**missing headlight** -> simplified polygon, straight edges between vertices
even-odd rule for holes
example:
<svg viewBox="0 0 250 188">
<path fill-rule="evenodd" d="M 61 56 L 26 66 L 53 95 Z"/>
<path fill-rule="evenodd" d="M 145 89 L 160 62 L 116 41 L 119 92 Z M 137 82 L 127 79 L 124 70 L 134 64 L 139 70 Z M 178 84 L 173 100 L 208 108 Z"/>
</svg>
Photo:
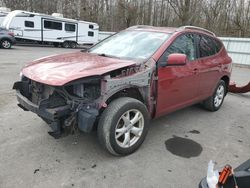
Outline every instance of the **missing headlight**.
<svg viewBox="0 0 250 188">
<path fill-rule="evenodd" d="M 100 95 L 100 82 L 95 82 L 91 83 L 80 83 L 68 86 L 65 88 L 68 93 L 73 96 L 83 99 L 93 99 L 91 100 L 97 99 Z"/>
</svg>

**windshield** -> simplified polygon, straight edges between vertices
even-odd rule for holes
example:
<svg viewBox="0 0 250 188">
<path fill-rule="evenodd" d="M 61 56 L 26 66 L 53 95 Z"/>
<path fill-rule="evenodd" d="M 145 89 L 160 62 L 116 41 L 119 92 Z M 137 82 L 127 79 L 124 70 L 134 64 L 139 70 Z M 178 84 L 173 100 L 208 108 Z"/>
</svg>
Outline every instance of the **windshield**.
<svg viewBox="0 0 250 188">
<path fill-rule="evenodd" d="M 100 55 L 107 56 L 122 58 L 127 59 L 146 59 L 153 55 L 154 53 L 162 44 L 169 36 L 169 34 L 158 32 L 136 31 L 123 31 L 101 42 L 89 50 L 90 53 L 95 53 Z"/>
</svg>

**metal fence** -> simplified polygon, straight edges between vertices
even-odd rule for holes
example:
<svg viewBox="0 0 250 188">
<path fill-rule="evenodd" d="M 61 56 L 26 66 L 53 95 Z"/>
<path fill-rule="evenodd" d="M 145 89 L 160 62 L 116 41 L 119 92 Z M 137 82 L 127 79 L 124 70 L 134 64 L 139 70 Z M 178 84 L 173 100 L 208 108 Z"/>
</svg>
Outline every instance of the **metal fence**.
<svg viewBox="0 0 250 188">
<path fill-rule="evenodd" d="M 250 38 L 234 38 L 220 37 L 220 38 L 224 44 L 224 45 L 228 52 L 230 56 L 233 60 L 233 63 L 237 64 L 248 65 L 250 66 Z"/>
</svg>

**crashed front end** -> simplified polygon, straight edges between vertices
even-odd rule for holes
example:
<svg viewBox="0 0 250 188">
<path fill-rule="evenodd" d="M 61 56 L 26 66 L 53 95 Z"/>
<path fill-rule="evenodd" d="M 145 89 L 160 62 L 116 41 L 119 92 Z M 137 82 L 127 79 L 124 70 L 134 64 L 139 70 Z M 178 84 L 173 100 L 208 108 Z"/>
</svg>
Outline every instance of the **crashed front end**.
<svg viewBox="0 0 250 188">
<path fill-rule="evenodd" d="M 98 109 L 99 107 L 97 103 L 93 103 L 100 95 L 100 79 L 96 78 L 93 78 L 89 80 L 81 81 L 81 83 L 75 83 L 67 84 L 64 86 L 51 86 L 34 81 L 26 77 L 22 77 L 21 81 L 16 82 L 13 87 L 16 91 L 17 99 L 19 103 L 18 106 L 27 111 L 31 111 L 35 113 L 48 123 L 52 127 L 52 132 L 49 132 L 53 137 L 58 138 L 64 133 L 73 133 L 76 129 L 75 125 L 77 124 L 80 125 L 79 129 L 85 132 L 89 132 L 92 127 L 88 126 L 94 123 L 95 119 L 98 114 Z"/>
<path fill-rule="evenodd" d="M 131 88 L 137 88 L 150 112 L 153 113 L 155 102 L 155 98 L 153 97 L 152 88 L 156 79 L 154 79 L 155 63 L 152 59 L 147 62 L 140 65 L 132 66 L 113 71 L 105 75 L 82 78 L 68 83 L 62 86 L 52 86 L 29 79 L 28 77 L 22 76 L 21 81 L 16 82 L 13 87 L 16 91 L 17 99 L 19 103 L 18 106 L 24 110 L 34 112 L 46 122 L 49 124 L 52 130 L 49 134 L 55 138 L 59 138 L 64 135 L 72 134 L 79 130 L 85 132 L 90 132 L 98 121 L 100 113 L 107 105 L 107 100 L 118 92 Z"/>
</svg>

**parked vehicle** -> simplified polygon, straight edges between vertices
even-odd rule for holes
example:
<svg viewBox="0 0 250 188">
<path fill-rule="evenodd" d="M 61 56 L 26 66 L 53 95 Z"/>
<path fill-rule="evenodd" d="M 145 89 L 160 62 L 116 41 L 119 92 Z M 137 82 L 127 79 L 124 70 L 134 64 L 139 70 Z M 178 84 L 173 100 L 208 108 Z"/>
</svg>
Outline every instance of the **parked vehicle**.
<svg viewBox="0 0 250 188">
<path fill-rule="evenodd" d="M 232 61 L 228 55 L 221 41 L 211 32 L 201 28 L 186 26 L 179 28 L 165 28 L 146 26 L 133 26 L 102 41 L 91 48 L 86 52 L 80 52 L 51 56 L 34 61 L 23 68 L 21 80 L 15 83 L 13 87 L 17 92 L 18 105 L 22 108 L 36 113 L 52 127 L 51 135 L 57 138 L 68 132 L 73 132 L 77 129 L 84 132 L 89 132 L 96 128 L 101 145 L 113 155 L 126 155 L 135 151 L 142 143 L 149 129 L 149 120 L 197 103 L 202 103 L 205 108 L 211 111 L 217 111 L 221 106 L 227 92 L 231 73 Z"/>
<path fill-rule="evenodd" d="M 10 49 L 16 42 L 14 35 L 14 34 L 15 33 L 11 32 L 10 31 L 0 27 L 0 47 L 6 49 Z"/>
<path fill-rule="evenodd" d="M 98 42 L 98 38 L 99 26 L 95 23 L 77 20 L 65 18 L 60 14 L 56 13 L 49 15 L 42 14 L 24 11 L 16 10 L 9 13 L 5 18 L 2 24 L 5 28 L 12 30 L 15 34 L 16 39 L 19 41 L 34 41 L 40 43 L 53 43 L 55 47 L 61 45 L 66 48 L 75 48 L 79 44 L 93 44 Z"/>
</svg>

